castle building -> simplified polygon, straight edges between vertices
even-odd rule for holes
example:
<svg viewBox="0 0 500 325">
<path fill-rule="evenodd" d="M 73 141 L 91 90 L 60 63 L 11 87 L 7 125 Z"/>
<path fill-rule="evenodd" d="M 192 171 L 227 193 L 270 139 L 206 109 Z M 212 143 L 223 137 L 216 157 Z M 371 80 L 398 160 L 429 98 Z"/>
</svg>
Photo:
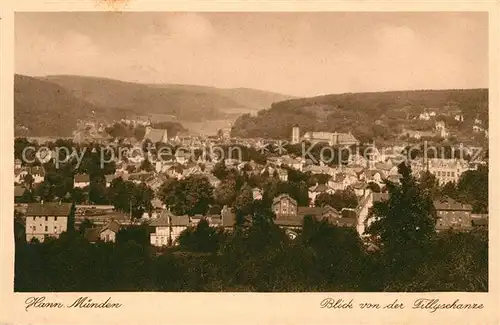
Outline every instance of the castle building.
<svg viewBox="0 0 500 325">
<path fill-rule="evenodd" d="M 296 144 L 302 141 L 306 141 L 310 142 L 314 144 L 322 142 L 327 143 L 332 146 L 337 146 L 335 145 L 343 146 L 358 145 L 359 141 L 350 133 L 326 132 L 306 132 L 302 138 L 300 136 L 300 130 L 298 126 L 294 126 L 292 130 L 292 144 Z"/>
</svg>

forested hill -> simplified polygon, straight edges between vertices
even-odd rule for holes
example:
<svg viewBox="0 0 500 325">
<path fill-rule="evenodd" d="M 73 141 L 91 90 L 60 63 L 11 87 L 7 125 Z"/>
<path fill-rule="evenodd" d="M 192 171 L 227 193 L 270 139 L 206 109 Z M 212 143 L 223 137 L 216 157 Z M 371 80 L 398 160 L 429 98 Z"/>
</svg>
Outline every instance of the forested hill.
<svg viewBox="0 0 500 325">
<path fill-rule="evenodd" d="M 225 89 L 193 85 L 155 84 L 142 84 L 97 77 L 66 75 L 35 77 L 15 75 L 14 111 L 16 134 L 35 136 L 69 136 L 76 127 L 76 120 L 92 115 L 102 120 L 118 120 L 125 117 L 132 118 L 139 116 L 155 116 L 159 122 L 172 117 L 180 123 L 219 120 L 233 121 L 243 113 L 252 112 L 268 107 L 273 103 L 292 98 L 288 96 L 254 89 L 241 88 Z"/>
<path fill-rule="evenodd" d="M 125 108 L 138 114 L 151 113 L 173 115 L 179 120 L 190 121 L 199 121 L 223 118 L 234 109 L 235 113 L 250 112 L 268 107 L 273 103 L 291 98 L 290 96 L 251 89 L 224 89 L 212 87 L 193 85 L 159 84 L 147 84 L 128 82 L 105 78 L 69 75 L 46 76 L 42 79 L 59 85 L 69 91 L 77 97 L 96 105 L 103 106 L 115 106 Z"/>
<path fill-rule="evenodd" d="M 99 114 L 105 114 L 102 108 L 75 97 L 62 87 L 52 83 L 47 82 L 31 77 L 19 75 L 15 75 L 14 88 L 14 117 L 15 133 L 20 134 L 34 136 L 71 136 L 76 127 L 77 119 L 81 119 L 94 113 Z"/>
<path fill-rule="evenodd" d="M 297 124 L 301 127 L 301 134 L 306 131 L 330 131 L 345 132 L 350 131 L 362 141 L 368 141 L 373 138 L 380 137 L 386 139 L 394 137 L 404 129 L 420 128 L 421 129 L 432 128 L 434 124 L 429 121 L 421 121 L 417 119 L 421 113 L 434 111 L 437 117 L 453 123 L 454 117 L 458 114 L 463 115 L 465 121 L 460 124 L 451 126 L 463 129 L 470 129 L 476 117 L 483 121 L 483 125 L 487 128 L 488 118 L 488 89 L 458 89 L 456 90 L 426 90 L 336 94 L 282 101 L 274 104 L 268 109 L 260 111 L 255 117 L 246 114 L 237 119 L 232 130 L 232 135 L 240 137 L 257 137 L 290 139 L 292 127 Z"/>
</svg>

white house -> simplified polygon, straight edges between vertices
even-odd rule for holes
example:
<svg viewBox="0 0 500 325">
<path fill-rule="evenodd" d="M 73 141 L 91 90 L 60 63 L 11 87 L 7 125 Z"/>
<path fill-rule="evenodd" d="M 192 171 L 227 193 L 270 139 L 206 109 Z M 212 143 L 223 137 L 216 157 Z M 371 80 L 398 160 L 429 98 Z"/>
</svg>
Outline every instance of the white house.
<svg viewBox="0 0 500 325">
<path fill-rule="evenodd" d="M 85 187 L 89 186 L 90 182 L 89 175 L 87 174 L 76 174 L 74 177 L 74 187 L 77 188 L 85 188 Z"/>
<path fill-rule="evenodd" d="M 117 221 L 113 220 L 112 220 L 102 228 L 100 229 L 99 236 L 102 241 L 107 242 L 116 242 L 116 236 L 118 232 L 120 229 L 120 225 Z"/>
<path fill-rule="evenodd" d="M 69 203 L 43 202 L 40 203 L 28 203 L 26 210 L 26 239 L 28 242 L 35 238 L 42 242 L 43 242 L 46 237 L 58 237 L 63 232 L 67 230 L 68 218 L 73 204 Z"/>
<path fill-rule="evenodd" d="M 150 235 L 150 241 L 151 245 L 159 247 L 164 246 L 171 245 L 175 244 L 176 241 L 182 231 L 186 229 L 189 225 L 189 216 L 177 216 L 173 215 L 170 211 L 164 211 L 159 218 L 156 219 L 151 222 L 150 226 L 154 227 L 155 231 Z"/>
</svg>

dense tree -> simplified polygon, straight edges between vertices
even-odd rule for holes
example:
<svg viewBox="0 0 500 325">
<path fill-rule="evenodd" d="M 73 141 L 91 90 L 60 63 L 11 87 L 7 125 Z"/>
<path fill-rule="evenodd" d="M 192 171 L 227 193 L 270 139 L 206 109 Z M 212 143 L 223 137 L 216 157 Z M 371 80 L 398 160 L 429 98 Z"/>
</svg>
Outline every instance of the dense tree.
<svg viewBox="0 0 500 325">
<path fill-rule="evenodd" d="M 202 176 L 194 175 L 181 180 L 169 179 L 163 184 L 159 191 L 159 194 L 162 200 L 175 214 L 182 215 L 186 214 L 190 215 L 201 214 L 205 214 L 213 200 L 213 189 L 207 178 Z"/>
<path fill-rule="evenodd" d="M 462 201 L 472 204 L 474 212 L 483 213 L 488 213 L 488 166 L 479 166 L 477 170 L 471 170 L 464 172 L 461 176 L 457 186 L 458 195 Z"/>
<path fill-rule="evenodd" d="M 435 233 L 436 212 L 431 198 L 425 191 L 421 190 L 411 173 L 411 168 L 404 162 L 399 165 L 399 172 L 402 176 L 401 185 L 388 183 L 389 201 L 375 202 L 369 217 L 371 223 L 365 232 L 372 236 L 380 244 L 388 272 L 387 275 L 397 273 L 404 278 L 414 276 L 415 269 L 427 252 L 432 238 Z"/>
<path fill-rule="evenodd" d="M 323 206 L 328 205 L 334 208 L 339 211 L 345 208 L 351 208 L 351 209 L 356 207 L 358 203 L 357 198 L 355 194 L 352 190 L 347 189 L 345 190 L 336 191 L 334 194 L 322 193 L 317 196 L 314 202 L 315 206 Z"/>
<path fill-rule="evenodd" d="M 212 171 L 212 174 L 220 180 L 222 180 L 226 178 L 228 174 L 228 170 L 226 166 L 224 161 L 223 160 L 216 163 Z"/>
<path fill-rule="evenodd" d="M 195 227 L 190 227 L 184 230 L 179 236 L 177 240 L 181 248 L 189 251 L 200 252 L 216 252 L 218 249 L 220 244 L 223 239 L 224 233 L 224 229 L 217 229 L 209 226 L 209 224 L 206 219 L 201 219 Z"/>
<path fill-rule="evenodd" d="M 153 199 L 154 195 L 153 191 L 146 185 L 144 183 L 136 184 L 130 181 L 125 181 L 120 177 L 112 181 L 109 190 L 110 195 L 109 196 L 110 202 L 114 205 L 115 209 L 122 212 L 131 214 L 135 218 L 140 218 L 144 213 L 152 210 L 151 200 Z"/>
<path fill-rule="evenodd" d="M 439 183 L 435 175 L 431 173 L 428 171 L 424 171 L 423 173 L 422 171 L 419 181 L 419 185 L 420 187 L 429 197 L 434 198 L 439 195 Z"/>
<path fill-rule="evenodd" d="M 227 205 L 233 205 L 236 198 L 238 189 L 237 188 L 235 179 L 226 179 L 220 183 L 218 187 L 214 189 L 214 202 L 222 206 Z"/>
</svg>

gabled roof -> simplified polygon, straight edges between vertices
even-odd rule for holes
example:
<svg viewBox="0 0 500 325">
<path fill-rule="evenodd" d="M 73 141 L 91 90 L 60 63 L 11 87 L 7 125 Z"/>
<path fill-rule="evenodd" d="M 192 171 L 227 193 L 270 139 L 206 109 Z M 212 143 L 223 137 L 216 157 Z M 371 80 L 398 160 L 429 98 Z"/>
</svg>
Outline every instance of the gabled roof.
<svg viewBox="0 0 500 325">
<path fill-rule="evenodd" d="M 323 207 L 298 207 L 297 211 L 297 215 L 303 218 L 306 216 L 322 216 L 325 210 Z"/>
<path fill-rule="evenodd" d="M 279 202 L 283 199 L 287 199 L 289 200 L 296 205 L 297 205 L 297 201 L 292 198 L 287 194 L 284 193 L 279 195 L 273 199 L 273 205 Z"/>
<path fill-rule="evenodd" d="M 167 130 L 159 129 L 150 129 L 150 131 L 144 136 L 144 140 L 149 140 L 153 143 L 161 142 L 162 141 Z"/>
<path fill-rule="evenodd" d="M 116 233 L 119 231 L 121 226 L 120 225 L 117 221 L 113 220 L 110 221 L 110 222 L 101 228 L 100 232 L 102 232 L 108 229 Z"/>
<path fill-rule="evenodd" d="M 436 210 L 447 211 L 472 211 L 472 206 L 468 204 L 464 204 L 454 200 L 452 198 L 448 197 L 444 197 L 439 200 L 435 200 L 434 202 L 434 206 Z"/>
<path fill-rule="evenodd" d="M 339 133 L 338 136 L 338 143 L 342 144 L 343 143 L 359 142 L 358 141 L 351 133 Z"/>
<path fill-rule="evenodd" d="M 188 215 L 182 215 L 180 216 L 172 215 L 171 220 L 170 218 L 171 224 L 170 222 L 171 226 L 189 226 L 190 222 L 189 217 Z"/>
<path fill-rule="evenodd" d="M 61 216 L 65 217 L 69 216 L 72 204 L 70 203 L 65 203 L 48 202 L 44 203 L 28 203 L 26 212 L 26 216 Z"/>
<path fill-rule="evenodd" d="M 90 178 L 88 174 L 76 174 L 74 177 L 74 182 L 82 183 L 86 183 L 90 181 Z"/>
<path fill-rule="evenodd" d="M 27 189 L 23 186 L 14 186 L 14 197 L 19 197 L 23 196 L 26 190 Z"/>
</svg>

